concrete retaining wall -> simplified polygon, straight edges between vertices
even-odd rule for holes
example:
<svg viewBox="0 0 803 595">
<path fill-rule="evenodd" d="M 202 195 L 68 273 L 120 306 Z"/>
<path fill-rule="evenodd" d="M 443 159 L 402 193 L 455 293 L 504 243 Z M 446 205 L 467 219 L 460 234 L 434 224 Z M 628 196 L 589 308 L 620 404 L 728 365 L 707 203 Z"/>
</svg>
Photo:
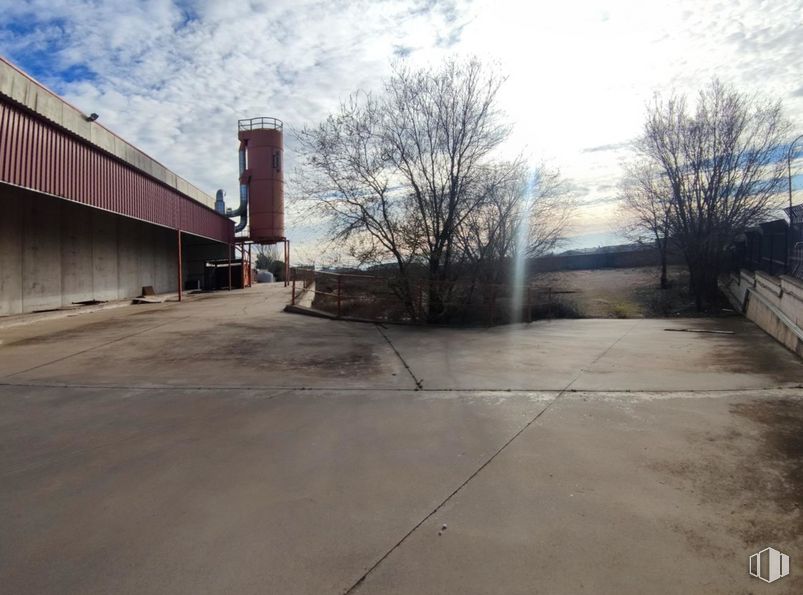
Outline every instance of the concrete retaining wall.
<svg viewBox="0 0 803 595">
<path fill-rule="evenodd" d="M 54 198 L 0 185 L 0 316 L 65 307 L 80 301 L 126 299 L 140 294 L 142 286 L 151 285 L 159 294 L 177 290 L 177 251 L 175 231 Z"/>
<path fill-rule="evenodd" d="M 759 271 L 754 273 L 742 270 L 739 275 L 732 275 L 723 285 L 723 289 L 733 305 L 765 331 L 792 351 L 803 357 L 803 281 L 787 276 L 775 277 Z"/>
</svg>

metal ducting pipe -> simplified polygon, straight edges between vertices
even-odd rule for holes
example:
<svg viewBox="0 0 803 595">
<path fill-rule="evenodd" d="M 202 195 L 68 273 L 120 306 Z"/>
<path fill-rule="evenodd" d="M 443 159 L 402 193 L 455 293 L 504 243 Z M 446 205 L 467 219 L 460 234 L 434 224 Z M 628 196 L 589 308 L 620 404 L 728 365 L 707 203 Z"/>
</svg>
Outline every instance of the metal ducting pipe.
<svg viewBox="0 0 803 595">
<path fill-rule="evenodd" d="M 234 210 L 228 208 L 225 215 L 230 218 L 236 217 L 240 217 L 240 220 L 235 227 L 235 233 L 241 231 L 246 227 L 248 220 L 248 184 L 240 184 L 240 203 L 238 208 Z"/>
<path fill-rule="evenodd" d="M 242 231 L 246 226 L 248 222 L 248 207 L 249 191 L 247 183 L 242 183 L 243 176 L 246 170 L 246 158 L 245 143 L 241 142 L 239 153 L 239 167 L 241 183 L 240 186 L 240 203 L 238 209 L 226 209 L 225 213 L 228 218 L 240 217 L 240 221 L 236 225 L 234 229 L 235 233 Z M 218 190 L 218 199 L 222 201 L 223 190 Z M 218 210 L 218 200 L 216 200 L 215 206 Z"/>
<path fill-rule="evenodd" d="M 214 205 L 215 211 L 225 216 L 226 209 L 225 204 L 225 193 L 223 189 L 218 189 L 216 195 L 216 199 Z"/>
</svg>

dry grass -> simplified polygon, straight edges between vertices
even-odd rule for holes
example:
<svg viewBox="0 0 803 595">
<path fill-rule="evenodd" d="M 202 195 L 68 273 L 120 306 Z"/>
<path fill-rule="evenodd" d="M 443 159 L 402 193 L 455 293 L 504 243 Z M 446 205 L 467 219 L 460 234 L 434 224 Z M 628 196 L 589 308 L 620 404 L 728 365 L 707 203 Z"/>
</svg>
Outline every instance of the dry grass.
<svg viewBox="0 0 803 595">
<path fill-rule="evenodd" d="M 563 300 L 572 303 L 580 317 L 597 318 L 631 318 L 685 316 L 694 314 L 694 305 L 687 291 L 688 276 L 684 267 L 674 266 L 669 268 L 670 289 L 660 290 L 660 269 L 656 267 L 563 271 L 540 274 L 535 281 L 535 286 L 543 289 L 551 287 L 554 291 L 569 291 L 573 293 L 563 294 Z"/>
<path fill-rule="evenodd" d="M 640 318 L 686 316 L 697 316 L 693 301 L 688 291 L 688 277 L 685 267 L 673 266 L 669 268 L 670 288 L 660 290 L 660 268 L 654 267 L 562 271 L 539 274 L 533 281 L 534 291 L 531 318 Z M 390 289 L 386 279 L 354 278 L 341 278 L 341 294 L 340 313 L 345 316 L 385 321 L 404 321 L 410 318 L 399 299 Z M 450 322 L 455 324 L 488 323 L 492 319 L 496 324 L 509 322 L 511 296 L 501 290 L 494 299 L 495 308 L 480 299 L 473 317 L 464 313 L 454 316 Z M 318 277 L 313 307 L 333 313 L 337 312 L 337 278 L 323 275 Z M 426 308 L 426 293 L 422 299 Z"/>
</svg>

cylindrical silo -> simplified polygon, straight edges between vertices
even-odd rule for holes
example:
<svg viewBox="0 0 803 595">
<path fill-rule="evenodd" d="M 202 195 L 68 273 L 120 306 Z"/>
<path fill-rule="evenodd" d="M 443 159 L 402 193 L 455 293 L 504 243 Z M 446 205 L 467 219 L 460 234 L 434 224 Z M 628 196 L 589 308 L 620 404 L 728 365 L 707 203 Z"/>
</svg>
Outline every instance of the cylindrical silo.
<svg viewBox="0 0 803 595">
<path fill-rule="evenodd" d="M 273 243 L 284 240 L 283 154 L 283 144 L 282 121 L 267 116 L 238 121 L 238 137 L 240 141 L 240 176 L 241 192 L 246 192 L 249 208 L 250 240 L 260 243 Z"/>
</svg>

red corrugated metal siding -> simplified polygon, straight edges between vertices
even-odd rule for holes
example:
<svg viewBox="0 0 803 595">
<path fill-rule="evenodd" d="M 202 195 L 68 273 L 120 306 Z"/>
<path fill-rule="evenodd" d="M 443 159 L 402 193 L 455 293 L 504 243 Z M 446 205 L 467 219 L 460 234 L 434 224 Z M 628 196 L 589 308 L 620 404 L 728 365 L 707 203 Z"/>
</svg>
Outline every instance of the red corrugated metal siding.
<svg viewBox="0 0 803 595">
<path fill-rule="evenodd" d="M 175 190 L 100 149 L 0 97 L 0 181 L 58 196 L 66 199 L 134 218 L 227 243 L 234 240 L 233 222 Z"/>
</svg>

